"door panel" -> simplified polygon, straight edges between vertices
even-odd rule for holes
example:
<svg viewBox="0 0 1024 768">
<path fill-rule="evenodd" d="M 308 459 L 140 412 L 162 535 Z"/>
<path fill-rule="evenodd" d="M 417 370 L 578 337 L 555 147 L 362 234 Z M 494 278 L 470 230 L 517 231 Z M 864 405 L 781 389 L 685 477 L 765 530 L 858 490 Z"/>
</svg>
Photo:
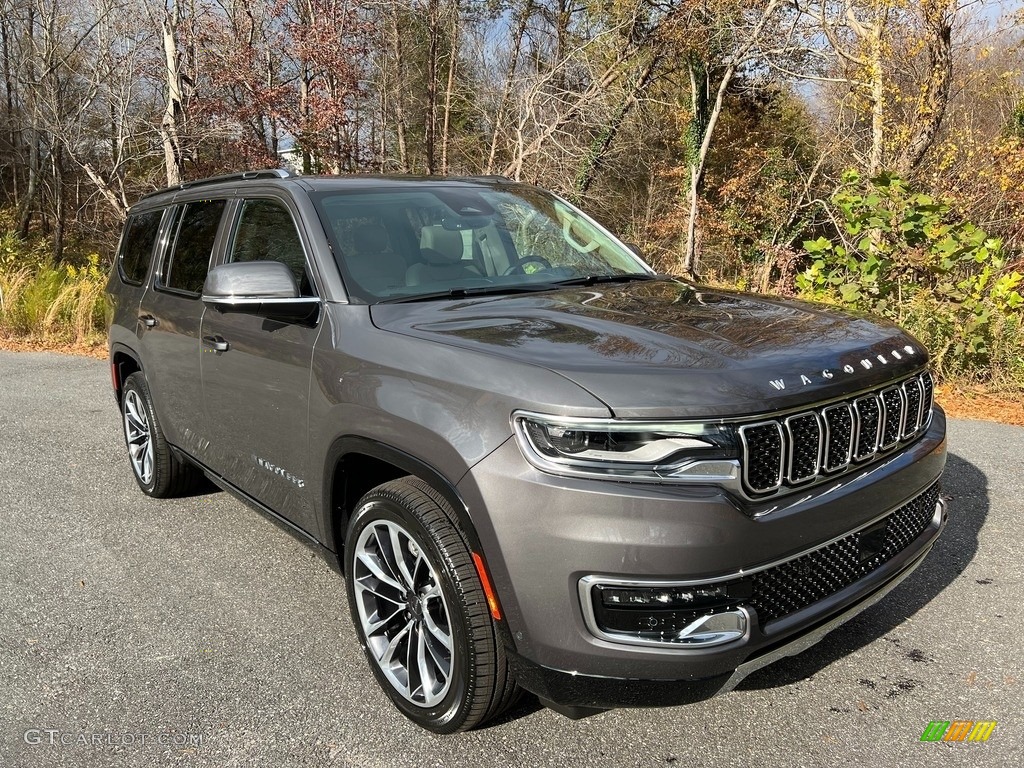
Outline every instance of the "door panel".
<svg viewBox="0 0 1024 768">
<path fill-rule="evenodd" d="M 224 314 L 209 308 L 203 318 L 201 334 L 228 346 L 220 352 L 204 341 L 201 362 L 205 405 L 211 430 L 210 466 L 236 486 L 308 532 L 316 534 L 308 477 L 308 409 L 312 351 L 319 329 L 287 324 L 239 313 Z"/>
<path fill-rule="evenodd" d="M 308 410 L 312 352 L 320 327 L 279 322 L 241 313 L 223 313 L 211 308 L 204 314 L 200 336 L 204 340 L 201 361 L 204 404 L 211 430 L 210 465 L 233 484 L 311 534 L 318 535 L 309 485 Z M 278 260 L 292 268 L 301 293 L 308 296 L 317 295 L 307 268 L 303 245 L 290 213 L 281 203 L 265 199 L 243 200 L 224 261 Z"/>
<path fill-rule="evenodd" d="M 168 440 L 205 462 L 207 441 L 204 426 L 200 361 L 199 333 L 204 307 L 200 297 L 201 288 L 210 264 L 226 204 L 225 200 L 206 200 L 187 203 L 177 210 L 177 217 L 170 234 L 170 244 L 161 269 L 154 280 L 155 288 L 146 293 L 141 304 L 139 329 L 142 357 L 157 416 Z"/>
</svg>

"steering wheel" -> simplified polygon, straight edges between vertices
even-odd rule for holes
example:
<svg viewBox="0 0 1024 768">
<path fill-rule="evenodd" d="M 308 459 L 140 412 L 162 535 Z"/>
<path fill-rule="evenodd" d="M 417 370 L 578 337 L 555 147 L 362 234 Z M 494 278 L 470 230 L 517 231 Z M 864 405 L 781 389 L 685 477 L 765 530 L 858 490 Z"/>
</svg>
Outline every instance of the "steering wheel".
<svg viewBox="0 0 1024 768">
<path fill-rule="evenodd" d="M 502 276 L 509 276 L 513 274 L 526 274 L 523 265 L 530 263 L 536 263 L 541 265 L 545 269 L 550 269 L 552 264 L 546 259 L 536 255 L 528 255 L 519 259 L 513 264 L 503 271 Z"/>
</svg>

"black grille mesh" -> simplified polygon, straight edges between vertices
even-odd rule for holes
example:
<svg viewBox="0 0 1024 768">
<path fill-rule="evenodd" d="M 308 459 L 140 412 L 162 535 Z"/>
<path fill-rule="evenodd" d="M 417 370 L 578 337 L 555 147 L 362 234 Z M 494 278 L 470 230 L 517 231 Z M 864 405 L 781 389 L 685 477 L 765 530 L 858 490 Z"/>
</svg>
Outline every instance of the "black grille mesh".
<svg viewBox="0 0 1024 768">
<path fill-rule="evenodd" d="M 852 449 L 851 442 L 853 438 L 853 419 L 851 410 L 848 406 L 844 405 L 826 409 L 823 413 L 828 432 L 828 446 L 824 462 L 824 468 L 828 471 L 833 471 L 849 463 Z"/>
<path fill-rule="evenodd" d="M 857 444 L 855 451 L 855 458 L 860 460 L 872 455 L 877 449 L 877 442 L 880 419 L 880 406 L 877 397 L 872 396 L 856 401 L 855 406 L 858 419 Z"/>
<path fill-rule="evenodd" d="M 745 461 L 745 469 L 747 480 L 752 487 L 770 489 L 780 485 L 783 464 L 783 444 L 781 432 L 777 423 L 773 422 L 744 428 L 744 438 L 746 442 Z"/>
<path fill-rule="evenodd" d="M 900 440 L 902 432 L 902 420 L 904 409 L 902 394 L 900 389 L 895 387 L 882 392 L 882 399 L 884 416 L 881 445 L 882 449 L 890 447 Z"/>
<path fill-rule="evenodd" d="M 884 533 L 877 552 L 866 560 L 862 559 L 861 538 L 867 532 L 856 532 L 815 551 L 752 575 L 753 592 L 749 603 L 756 611 L 762 628 L 769 623 L 808 606 L 833 594 L 861 579 L 904 550 L 924 531 L 934 516 L 940 487 L 936 484 L 887 517 Z M 876 525 L 868 530 L 875 531 Z"/>
<path fill-rule="evenodd" d="M 933 406 L 934 388 L 933 380 L 930 373 L 925 373 L 921 378 L 921 382 L 923 389 L 924 406 L 922 412 L 922 420 L 927 420 L 927 416 L 930 412 Z"/>
<path fill-rule="evenodd" d="M 791 455 L 788 478 L 791 483 L 798 483 L 812 478 L 818 473 L 819 467 L 818 463 L 822 437 L 822 432 L 817 416 L 811 412 L 787 419 L 786 423 L 790 444 Z"/>
<path fill-rule="evenodd" d="M 923 387 L 919 379 L 913 379 L 908 381 L 904 385 L 904 390 L 906 397 L 906 421 L 903 434 L 904 437 L 908 437 L 914 433 L 920 424 Z"/>
<path fill-rule="evenodd" d="M 744 485 L 751 494 L 770 494 L 784 485 L 796 486 L 814 479 L 825 473 L 835 473 L 850 465 L 850 453 L 854 461 L 866 461 L 879 453 L 893 450 L 903 441 L 908 441 L 920 435 L 928 423 L 932 405 L 933 384 L 929 374 L 925 373 L 878 392 L 863 396 L 853 401 L 795 414 L 782 421 L 766 421 L 739 427 L 743 448 Z"/>
</svg>

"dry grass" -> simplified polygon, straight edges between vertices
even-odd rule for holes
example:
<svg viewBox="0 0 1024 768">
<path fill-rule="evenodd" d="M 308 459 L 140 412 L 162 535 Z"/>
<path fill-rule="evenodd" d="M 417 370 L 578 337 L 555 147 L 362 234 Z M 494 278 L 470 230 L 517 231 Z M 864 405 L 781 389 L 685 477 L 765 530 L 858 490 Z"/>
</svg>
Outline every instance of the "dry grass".
<svg viewBox="0 0 1024 768">
<path fill-rule="evenodd" d="M 948 384 L 937 387 L 936 398 L 950 417 L 994 421 L 1024 427 L 1024 393 L 1000 392 L 991 392 L 979 387 L 959 387 L 955 385 Z"/>
<path fill-rule="evenodd" d="M 44 264 L 29 266 L 0 268 L 0 333 L 9 339 L 26 338 L 44 346 L 55 345 L 90 346 L 102 340 L 104 333 L 104 291 L 106 280 L 105 270 L 99 268 L 99 256 L 91 255 L 83 267 L 65 265 L 54 267 Z"/>
</svg>

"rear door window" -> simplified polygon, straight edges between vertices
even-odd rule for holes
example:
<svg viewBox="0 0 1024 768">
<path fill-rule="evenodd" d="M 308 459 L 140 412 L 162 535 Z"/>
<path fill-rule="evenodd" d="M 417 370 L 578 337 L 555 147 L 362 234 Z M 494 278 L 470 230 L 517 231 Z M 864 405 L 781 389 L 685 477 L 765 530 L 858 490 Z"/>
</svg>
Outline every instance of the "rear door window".
<svg viewBox="0 0 1024 768">
<path fill-rule="evenodd" d="M 207 274 L 221 218 L 226 204 L 226 200 L 207 200 L 187 203 L 180 216 L 174 248 L 164 274 L 163 287 L 196 295 L 200 294 Z"/>
</svg>

